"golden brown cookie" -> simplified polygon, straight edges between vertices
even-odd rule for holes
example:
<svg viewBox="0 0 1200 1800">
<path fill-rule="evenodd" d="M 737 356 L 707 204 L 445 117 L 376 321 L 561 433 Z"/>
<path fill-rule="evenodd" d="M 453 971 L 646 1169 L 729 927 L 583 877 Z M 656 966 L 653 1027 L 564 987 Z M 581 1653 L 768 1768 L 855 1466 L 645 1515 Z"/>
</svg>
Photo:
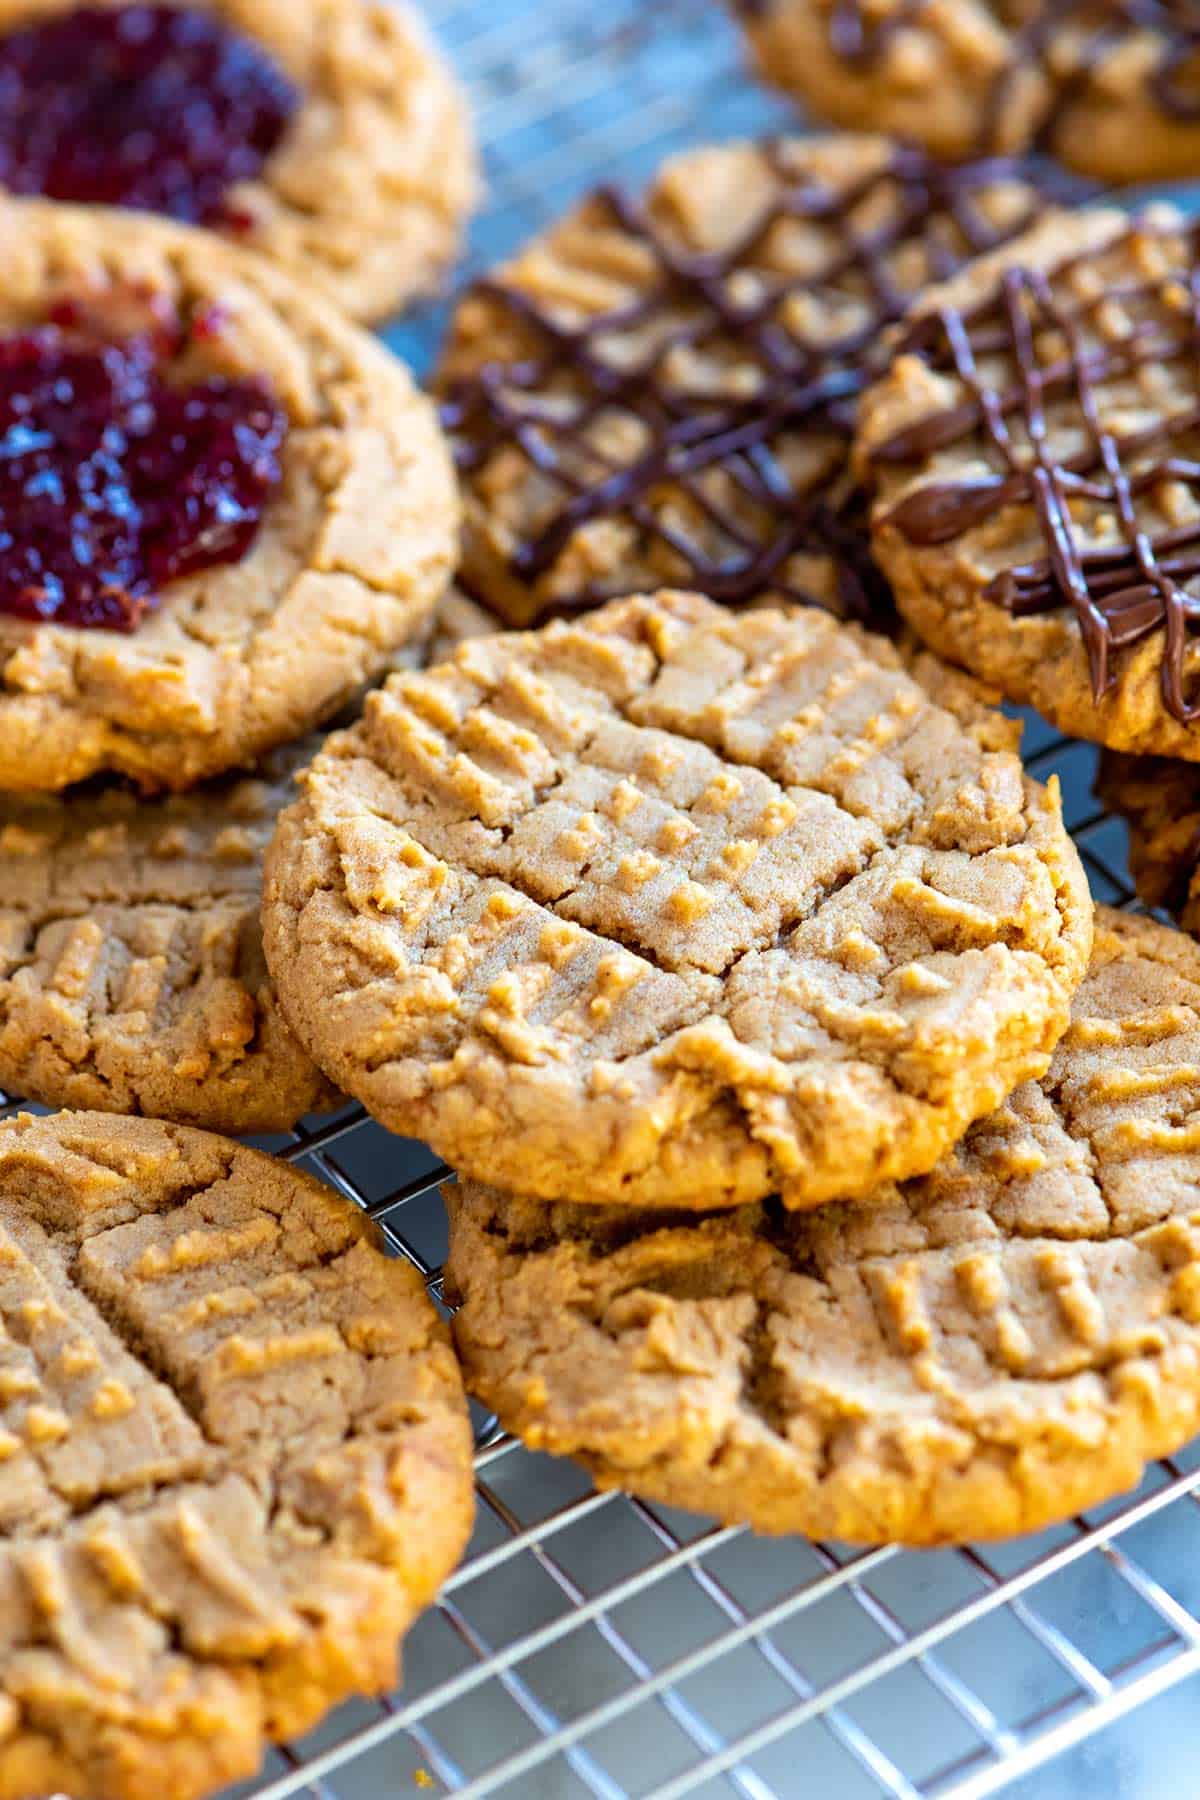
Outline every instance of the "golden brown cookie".
<svg viewBox="0 0 1200 1800">
<path fill-rule="evenodd" d="M 577 1457 L 601 1483 L 768 1531 L 868 1542 L 946 1543 L 1028 1532 L 1091 1506 L 1136 1483 L 1147 1460 L 1174 1451 L 1200 1428 L 1200 956 L 1191 939 L 1148 920 L 1100 909 L 1092 963 L 1046 1077 L 1023 1085 L 924 1178 L 879 1190 L 870 1206 L 837 1206 L 789 1216 L 774 1201 L 701 1220 L 517 1200 L 468 1182 L 446 1189 L 452 1222 L 447 1294 L 461 1303 L 454 1329 L 471 1388 L 534 1449 Z"/>
<path fill-rule="evenodd" d="M 453 583 L 436 610 L 424 663 L 439 663 L 453 656 L 459 645 L 470 638 L 489 635 L 508 628 L 505 622 L 496 614 L 467 595 Z"/>
<path fill-rule="evenodd" d="M 291 774 L 317 747 L 314 741 L 276 753 L 260 771 L 162 799 L 141 799 L 118 785 L 57 796 L 0 796 L 0 1089 L 38 1102 L 152 1116 L 237 1134 L 288 1129 L 307 1113 L 331 1109 L 338 1098 L 284 1024 L 266 968 L 259 921 L 262 855 L 278 813 L 293 795 Z"/>
<path fill-rule="evenodd" d="M 1200 646 L 1193 623 L 1200 586 L 1200 481 L 1197 477 L 1199 376 L 1190 296 L 1200 270 L 1198 227 L 1161 207 L 1137 220 L 1108 208 L 1055 216 L 921 301 L 886 378 L 863 401 L 857 454 L 877 485 L 872 542 L 904 616 L 937 652 L 1039 710 L 1065 731 L 1123 749 L 1200 759 Z"/>
<path fill-rule="evenodd" d="M 893 646 L 902 666 L 941 708 L 954 714 L 965 727 L 977 735 L 983 749 L 1020 751 L 1022 724 L 999 710 L 1000 694 L 995 690 L 930 652 L 910 630 L 900 631 Z M 466 595 L 456 584 L 452 585 L 435 613 L 432 632 L 427 643 L 394 664 L 397 669 L 420 668 L 452 658 L 461 643 L 472 638 L 490 635 L 506 628 L 500 617 Z M 886 660 L 889 654 L 883 638 L 875 636 L 872 652 Z"/>
<path fill-rule="evenodd" d="M 6 257 L 0 293 L 0 335 L 25 332 L 69 308 L 91 332 L 124 340 L 153 322 L 169 378 L 187 384 L 212 375 L 265 381 L 286 416 L 280 481 L 268 500 L 258 537 L 242 560 L 170 580 L 131 632 L 32 622 L 0 613 L 0 789 L 59 788 L 103 770 L 118 771 L 149 787 L 183 787 L 229 768 L 245 766 L 275 745 L 299 736 L 379 673 L 397 647 L 424 628 L 450 576 L 458 516 L 452 469 L 431 408 L 390 353 L 262 260 L 225 247 L 209 235 L 137 214 L 89 212 L 37 202 L 0 202 Z"/>
<path fill-rule="evenodd" d="M 0 1123 L 0 1298 L 8 1328 L 0 1368 L 0 1794 L 10 1800 L 61 1790 L 81 1800 L 193 1800 L 255 1770 L 268 1743 L 301 1734 L 350 1693 L 382 1693 L 395 1682 L 397 1644 L 461 1555 L 472 1521 L 471 1440 L 459 1374 L 444 1330 L 415 1270 L 385 1256 L 366 1218 L 312 1179 L 224 1139 L 153 1122 L 70 1113 Z"/>
<path fill-rule="evenodd" d="M 1130 830 L 1130 865 L 1139 895 L 1149 905 L 1166 908 L 1194 935 L 1200 935 L 1200 769 L 1196 764 L 1168 758 L 1141 758 L 1106 751 L 1101 760 L 1096 792 L 1106 805 L 1125 818 Z"/>
<path fill-rule="evenodd" d="M 949 170 L 881 138 L 788 139 L 703 148 L 668 161 L 643 196 L 601 189 L 509 264 L 473 287 L 457 309 L 439 376 L 444 412 L 465 485 L 464 585 L 512 626 L 659 585 L 684 585 L 727 603 L 804 600 L 859 618 L 887 613 L 890 604 L 865 549 L 864 508 L 845 470 L 857 394 L 882 366 L 880 335 L 923 286 L 1026 227 L 1045 201 L 1028 176 L 997 163 Z"/>
<path fill-rule="evenodd" d="M 924 1170 L 979 1115 L 1048 1059 L 1087 961 L 1092 904 L 1054 792 L 1027 781 L 1011 751 L 990 751 L 904 674 L 893 648 L 811 609 L 733 614 L 693 595 L 664 594 L 615 603 L 576 622 L 467 641 L 452 660 L 423 674 L 391 677 L 352 730 L 332 737 L 302 780 L 304 799 L 283 814 L 265 864 L 264 941 L 285 1017 L 324 1071 L 390 1127 L 424 1139 L 464 1173 L 544 1197 L 705 1209 L 781 1192 L 792 1207 L 870 1191 L 882 1176 Z"/>
<path fill-rule="evenodd" d="M 763 76 L 800 96 L 816 115 L 844 127 L 885 129 L 950 159 L 1044 148 L 1084 174 L 1112 183 L 1192 176 L 1200 159 L 1200 27 L 1190 6 L 1141 0 L 734 0 Z"/>
<path fill-rule="evenodd" d="M 134 66 L 121 65 L 114 42 L 91 44 L 81 32 L 75 0 L 0 0 L 0 62 L 4 62 L 8 111 L 21 102 L 36 119 L 37 131 L 19 129 L 5 166 L 15 191 L 81 202 L 113 199 L 199 222 L 265 255 L 309 288 L 319 290 L 354 317 L 375 321 L 434 288 L 452 260 L 478 186 L 473 136 L 466 103 L 416 10 L 401 0 L 163 0 L 138 8 Z M 82 141 L 89 117 L 105 121 L 103 142 Z M 232 182 L 215 181 L 214 148 L 223 150 Z M 128 11 L 128 0 L 91 0 L 97 12 Z M 161 15 L 184 14 L 191 28 L 171 33 Z M 171 101 L 190 116 L 175 137 Z M 39 81 L 54 88 L 39 112 Z M 195 41 L 212 26 L 217 37 Z M 104 154 L 108 176 L 94 164 Z M 125 120 L 122 140 L 113 116 Z"/>
</svg>

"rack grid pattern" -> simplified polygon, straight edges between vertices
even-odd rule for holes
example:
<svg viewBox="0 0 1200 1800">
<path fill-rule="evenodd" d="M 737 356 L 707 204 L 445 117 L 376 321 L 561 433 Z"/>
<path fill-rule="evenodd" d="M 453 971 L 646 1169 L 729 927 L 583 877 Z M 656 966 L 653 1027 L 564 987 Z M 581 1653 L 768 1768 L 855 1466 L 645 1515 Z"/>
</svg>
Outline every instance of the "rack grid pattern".
<svg viewBox="0 0 1200 1800">
<path fill-rule="evenodd" d="M 1198 1791 L 1185 1770 L 1156 1763 L 1155 1716 L 1177 1725 L 1200 1699 L 1200 1449 L 1155 1466 L 1137 1493 L 1059 1529 L 1009 1545 L 916 1554 L 761 1539 L 613 1494 L 596 1494 L 580 1471 L 528 1452 L 479 1419 L 479 1524 L 469 1557 L 407 1643 L 405 1689 L 385 1702 L 345 1706 L 307 1740 L 273 1753 L 260 1778 L 233 1791 L 229 1800 L 370 1800 L 408 1794 L 506 1795 L 511 1800 L 676 1800 L 680 1796 L 834 1800 L 976 1800 L 1000 1792 L 1059 1796 L 1079 1780 L 1105 1795 L 1187 1796 Z M 434 26 L 470 88 L 485 147 L 490 195 L 461 278 L 508 252 L 597 178 L 638 180 L 669 151 L 709 138 L 777 129 L 795 116 L 746 76 L 733 32 L 715 0 L 427 0 Z M 437 1189 L 444 1172 L 422 1146 L 394 1139 L 354 1109 L 263 1145 L 320 1176 L 379 1221 L 393 1250 L 416 1265 L 439 1301 L 445 1225 Z M 1097 898 L 1130 906 L 1123 831 L 1091 799 L 1094 752 L 1028 721 L 1026 759 L 1040 777 L 1057 770 Z M 443 323 L 437 308 L 393 330 L 389 341 L 426 369 Z M 1158 1700 L 1130 1731 L 1121 1723 Z"/>
</svg>

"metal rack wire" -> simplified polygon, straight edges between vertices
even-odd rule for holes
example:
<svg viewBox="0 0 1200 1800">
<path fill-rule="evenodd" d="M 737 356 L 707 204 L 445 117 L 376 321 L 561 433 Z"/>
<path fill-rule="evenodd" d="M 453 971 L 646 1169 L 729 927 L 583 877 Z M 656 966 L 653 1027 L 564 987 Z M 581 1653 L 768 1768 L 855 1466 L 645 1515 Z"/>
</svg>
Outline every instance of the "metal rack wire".
<svg viewBox="0 0 1200 1800">
<path fill-rule="evenodd" d="M 345 1706 L 303 1743 L 283 1748 L 238 1796 L 272 1800 L 303 1792 L 328 1800 L 443 1793 L 528 1800 L 675 1800 L 679 1796 L 836 1800 L 975 1800 L 999 1792 L 1064 1796 L 1083 1784 L 1106 1796 L 1184 1800 L 1200 1790 L 1187 1765 L 1185 1723 L 1200 1699 L 1200 1451 L 1155 1466 L 1137 1493 L 1056 1530 L 1006 1546 L 918 1554 L 758 1539 L 617 1495 L 596 1495 L 580 1471 L 526 1452 L 480 1420 L 479 1524 L 469 1558 L 408 1642 L 404 1691 L 382 1703 Z M 463 277 L 511 249 L 596 178 L 637 180 L 669 151 L 703 139 L 772 129 L 795 117 L 744 75 L 733 32 L 712 0 L 426 0 L 435 27 L 471 89 L 485 146 L 490 194 Z M 445 1223 L 436 1189 L 442 1173 L 424 1147 L 394 1139 L 353 1109 L 266 1145 L 323 1178 L 379 1220 L 394 1250 L 414 1262 L 438 1298 Z M 1062 776 L 1069 819 L 1100 899 L 1130 905 L 1122 829 L 1090 799 L 1093 752 L 1030 720 L 1025 749 L 1035 772 Z M 441 325 L 436 310 L 396 328 L 389 340 L 421 368 L 427 365 Z"/>
</svg>

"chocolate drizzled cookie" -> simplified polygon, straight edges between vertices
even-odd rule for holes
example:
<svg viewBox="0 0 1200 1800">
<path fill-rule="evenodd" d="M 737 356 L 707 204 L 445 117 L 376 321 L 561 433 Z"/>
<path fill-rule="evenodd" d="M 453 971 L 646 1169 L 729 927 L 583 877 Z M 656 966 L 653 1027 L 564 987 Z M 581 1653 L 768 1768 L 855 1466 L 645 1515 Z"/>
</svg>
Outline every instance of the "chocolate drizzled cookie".
<svg viewBox="0 0 1200 1800">
<path fill-rule="evenodd" d="M 1011 698 L 1035 704 L 1064 729 L 1121 748 L 1200 758 L 1200 650 L 1194 626 L 1200 615 L 1200 230 L 1163 209 L 1132 222 L 1124 214 L 1101 210 L 1053 220 L 923 301 L 886 378 L 864 405 L 860 449 L 879 486 L 872 539 L 905 615 L 931 646 L 997 685 Z"/>
<path fill-rule="evenodd" d="M 1200 14 L 1185 0 L 820 0 L 742 0 L 737 6 L 764 75 L 799 94 L 817 114 L 845 125 L 884 127 L 951 158 L 1044 148 L 1086 174 L 1116 182 L 1192 173 L 1200 146 Z"/>
<path fill-rule="evenodd" d="M 744 144 L 696 152 L 668 164 L 643 198 L 606 187 L 498 274 L 478 283 L 458 309 L 442 369 L 443 420 L 452 434 L 466 491 L 465 580 L 481 599 L 515 625 L 664 582 L 681 582 L 731 606 L 766 597 L 818 604 L 847 616 L 878 616 L 888 608 L 887 593 L 865 550 L 861 497 L 845 472 L 858 395 L 882 366 L 881 331 L 903 314 L 914 293 L 1026 228 L 1045 206 L 1044 190 L 1011 163 L 992 161 L 947 170 L 920 153 L 871 139 Z"/>
</svg>

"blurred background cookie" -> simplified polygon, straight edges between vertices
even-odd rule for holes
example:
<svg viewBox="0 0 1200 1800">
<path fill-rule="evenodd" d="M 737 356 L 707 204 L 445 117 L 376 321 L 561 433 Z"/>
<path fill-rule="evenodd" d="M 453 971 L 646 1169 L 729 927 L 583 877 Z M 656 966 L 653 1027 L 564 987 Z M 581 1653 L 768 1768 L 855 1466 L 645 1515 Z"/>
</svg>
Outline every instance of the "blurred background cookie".
<svg viewBox="0 0 1200 1800">
<path fill-rule="evenodd" d="M 262 253 L 363 320 L 381 318 L 434 287 L 451 261 L 476 192 L 475 154 L 467 106 L 415 10 L 397 0 L 167 0 L 148 5 L 112 0 L 77 7 L 68 0 L 5 0 L 0 10 L 0 184 L 21 195 L 136 208 L 208 227 Z"/>
<path fill-rule="evenodd" d="M 853 128 L 885 129 L 951 159 L 1043 148 L 1086 175 L 1113 183 L 1191 176 L 1200 166 L 1200 23 L 1190 6 L 1128 0 L 869 0 L 734 0 L 761 74 L 800 97 L 818 118 Z"/>
</svg>

